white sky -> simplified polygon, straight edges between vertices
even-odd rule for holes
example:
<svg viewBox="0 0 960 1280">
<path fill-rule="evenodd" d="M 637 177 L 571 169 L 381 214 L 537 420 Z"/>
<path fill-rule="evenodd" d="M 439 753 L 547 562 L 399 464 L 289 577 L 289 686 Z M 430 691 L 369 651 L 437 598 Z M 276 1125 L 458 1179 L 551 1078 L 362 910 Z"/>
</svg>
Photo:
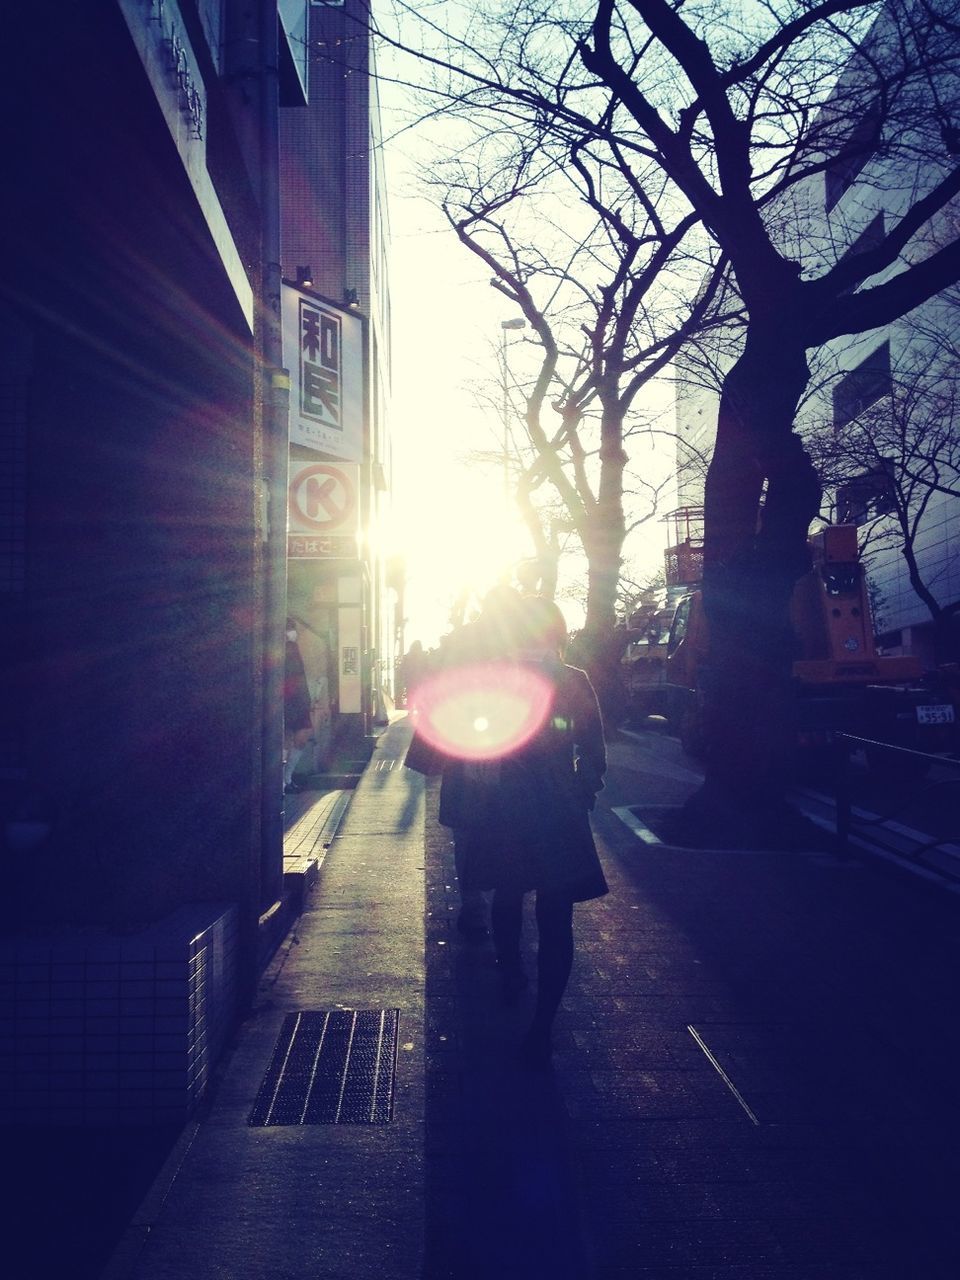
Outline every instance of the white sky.
<svg viewBox="0 0 960 1280">
<path fill-rule="evenodd" d="M 495 456 L 503 440 L 500 355 L 501 321 L 514 316 L 508 302 L 489 285 L 489 272 L 457 239 L 440 210 L 418 192 L 415 170 L 439 136 L 432 126 L 429 139 L 410 129 L 385 146 L 392 241 L 390 272 L 393 361 L 392 407 L 394 542 L 401 547 L 407 560 L 406 643 L 418 638 L 429 647 L 449 628 L 450 607 L 462 587 L 471 586 L 479 597 L 518 561 L 532 554 L 532 545 L 514 507 L 504 501 L 502 469 L 494 456 L 485 462 L 475 457 L 478 450 Z M 661 566 L 665 527 L 657 521 L 649 528 L 649 573 Z M 389 109 L 395 91 L 381 84 L 385 134 L 389 137 L 397 122 Z M 575 601 L 559 600 L 571 627 L 582 625 L 583 612 Z M 478 387 L 494 401 L 485 407 L 478 403 Z M 522 334 L 507 333 L 510 344 L 522 340 Z"/>
<path fill-rule="evenodd" d="M 513 505 L 505 504 L 502 469 L 497 457 L 504 434 L 499 406 L 501 321 L 511 317 L 509 305 L 489 284 L 483 265 L 460 244 L 439 213 L 423 200 L 403 195 L 402 188 L 391 191 L 392 252 L 390 269 L 393 355 L 392 407 L 394 540 L 402 547 L 407 561 L 406 642 L 419 639 L 429 647 L 448 629 L 451 604 L 463 586 L 471 586 L 478 597 L 534 549 Z M 661 567 L 666 527 L 655 519 L 630 544 L 641 572 L 654 573 Z M 583 624 L 582 605 L 566 597 L 559 601 L 572 628 Z M 478 404 L 478 390 L 485 385 L 493 405 Z M 523 338 L 509 332 L 510 343 Z"/>
<path fill-rule="evenodd" d="M 447 629 L 450 607 L 459 590 L 468 585 L 481 594 L 513 563 L 532 552 L 516 513 L 505 508 L 501 470 L 495 459 L 485 463 L 469 456 L 472 451 L 497 451 L 502 437 L 501 414 L 478 406 L 473 383 L 499 383 L 498 344 L 501 320 L 509 314 L 480 272 L 480 266 L 443 224 L 442 215 L 423 202 L 402 196 L 391 192 L 392 241 L 391 292 L 393 359 L 392 425 L 395 534 L 407 556 L 407 638 L 431 644 Z"/>
</svg>

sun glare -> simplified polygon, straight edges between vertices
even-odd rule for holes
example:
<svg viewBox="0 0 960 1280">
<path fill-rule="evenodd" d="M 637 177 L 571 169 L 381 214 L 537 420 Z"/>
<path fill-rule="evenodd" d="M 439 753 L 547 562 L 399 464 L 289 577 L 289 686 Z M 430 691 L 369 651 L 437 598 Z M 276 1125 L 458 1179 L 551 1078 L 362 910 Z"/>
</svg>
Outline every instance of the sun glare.
<svg viewBox="0 0 960 1280">
<path fill-rule="evenodd" d="M 426 740 L 445 754 L 465 760 L 484 761 L 510 754 L 528 742 L 545 723 L 552 704 L 552 685 L 534 670 L 505 663 L 483 663 L 439 672 L 418 687 L 414 713 L 416 729 Z"/>
<path fill-rule="evenodd" d="M 453 464 L 433 470 L 430 485 L 419 485 L 398 496 L 392 519 L 393 539 L 404 555 L 407 575 L 404 604 L 408 620 L 407 637 L 432 645 L 449 629 L 450 612 L 457 600 L 479 601 L 499 581 L 512 578 L 516 565 L 531 553 L 530 539 L 516 511 L 506 509 L 501 488 L 488 472 Z"/>
</svg>

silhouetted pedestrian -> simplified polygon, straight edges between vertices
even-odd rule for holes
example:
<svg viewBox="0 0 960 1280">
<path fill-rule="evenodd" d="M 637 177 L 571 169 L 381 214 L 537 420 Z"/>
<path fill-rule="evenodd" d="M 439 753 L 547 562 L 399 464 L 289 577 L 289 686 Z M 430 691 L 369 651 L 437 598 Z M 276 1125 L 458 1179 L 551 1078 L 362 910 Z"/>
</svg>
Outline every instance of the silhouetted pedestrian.
<svg viewBox="0 0 960 1280">
<path fill-rule="evenodd" d="M 408 707 L 412 705 L 417 687 L 425 675 L 428 665 L 428 660 L 421 641 L 415 639 L 401 661 L 400 668 L 400 675 L 402 706 Z"/>
<path fill-rule="evenodd" d="M 479 616 L 468 623 L 459 625 L 442 638 L 440 651 L 429 670 L 433 672 L 467 670 L 473 672 L 482 664 L 510 658 L 514 653 L 520 595 L 507 585 L 498 585 L 490 590 L 483 600 Z M 470 942 L 480 942 L 489 935 L 485 892 L 470 883 L 466 862 L 466 853 L 470 840 L 470 832 L 453 824 L 454 856 L 460 902 L 456 929 Z M 472 784 L 482 788 L 484 781 L 496 771 L 496 764 L 488 761 L 446 757 L 443 769 L 446 776 L 461 775 Z M 407 762 L 412 768 L 419 752 L 416 748 L 408 757 Z"/>
<path fill-rule="evenodd" d="M 536 1008 L 522 1051 L 530 1065 L 545 1066 L 550 1062 L 552 1025 L 570 975 L 574 953 L 573 905 L 608 892 L 590 827 L 589 813 L 603 784 L 606 761 L 602 723 L 596 697 L 586 673 L 561 661 L 567 631 L 561 612 L 551 601 L 524 598 L 501 635 L 511 648 L 510 663 L 492 663 L 489 693 L 491 715 L 498 699 L 530 699 L 523 732 L 499 754 L 473 760 L 452 758 L 443 771 L 439 820 L 455 830 L 462 891 L 493 890 L 491 921 L 503 996 L 512 1001 L 528 983 L 521 964 L 520 945 L 524 894 L 535 890 L 538 933 Z"/>
</svg>

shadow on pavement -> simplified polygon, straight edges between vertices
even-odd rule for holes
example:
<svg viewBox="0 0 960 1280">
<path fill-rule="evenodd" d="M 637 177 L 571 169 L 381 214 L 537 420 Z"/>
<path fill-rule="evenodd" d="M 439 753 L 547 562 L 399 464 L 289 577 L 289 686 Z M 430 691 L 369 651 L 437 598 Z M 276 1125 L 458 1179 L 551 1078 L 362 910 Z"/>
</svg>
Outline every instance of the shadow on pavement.
<svg viewBox="0 0 960 1280">
<path fill-rule="evenodd" d="M 169 1155 L 182 1129 L 162 1128 L 86 1129 L 9 1128 L 4 1131 L 4 1160 L 6 1175 L 0 1222 L 4 1242 L 5 1272 L 13 1280 L 97 1280 L 120 1238 Z"/>
<path fill-rule="evenodd" d="M 540 1280 L 578 1280 L 588 1274 L 581 1236 L 575 1172 L 567 1133 L 568 1115 L 554 1074 L 528 1071 L 519 1064 L 518 1047 L 532 1009 L 532 994 L 528 990 L 515 1006 L 504 1007 L 499 993 L 492 943 L 466 943 L 455 930 L 458 901 L 449 833 L 428 822 L 427 854 L 426 1099 L 426 1256 L 422 1280 Z M 536 930 L 529 904 L 524 930 L 527 970 L 532 973 Z"/>
</svg>

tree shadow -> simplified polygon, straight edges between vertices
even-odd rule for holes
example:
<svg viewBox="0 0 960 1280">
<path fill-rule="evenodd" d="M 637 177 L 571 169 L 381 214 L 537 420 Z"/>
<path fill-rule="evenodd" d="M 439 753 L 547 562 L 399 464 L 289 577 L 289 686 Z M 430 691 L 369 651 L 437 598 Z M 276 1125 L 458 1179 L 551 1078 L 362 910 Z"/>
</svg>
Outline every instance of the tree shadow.
<svg viewBox="0 0 960 1280">
<path fill-rule="evenodd" d="M 426 1242 L 423 1280 L 505 1280 L 522 1275 L 527 1280 L 581 1280 L 589 1274 L 580 1227 L 576 1182 L 560 1077 L 553 1071 L 532 1071 L 520 1064 L 519 1043 L 531 1013 L 533 997 L 528 990 L 512 1006 L 502 1003 L 491 942 L 471 943 L 459 938 L 454 925 L 459 904 L 450 840 L 428 840 L 428 953 L 426 1013 Z M 525 963 L 532 974 L 536 931 L 529 905 L 524 927 Z"/>
</svg>

